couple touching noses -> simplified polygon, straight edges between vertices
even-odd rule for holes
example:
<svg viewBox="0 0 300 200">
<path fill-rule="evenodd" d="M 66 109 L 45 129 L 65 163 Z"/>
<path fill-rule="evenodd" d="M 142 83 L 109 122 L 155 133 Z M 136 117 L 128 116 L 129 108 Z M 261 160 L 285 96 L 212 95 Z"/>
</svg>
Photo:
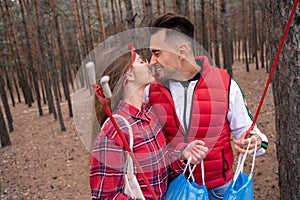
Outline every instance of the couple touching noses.
<svg viewBox="0 0 300 200">
<path fill-rule="evenodd" d="M 127 71 L 125 75 L 124 82 L 124 92 L 123 101 L 127 102 L 138 109 L 142 109 L 142 106 L 144 102 L 143 99 L 148 98 L 145 95 L 145 88 L 155 81 L 155 74 L 157 73 L 151 74 L 156 70 L 151 70 L 152 65 L 157 63 L 151 59 L 150 64 L 142 59 L 140 55 L 136 53 L 136 51 L 130 43 L 129 47 L 132 51 L 132 64 Z M 205 157 L 208 149 L 205 145 L 204 141 L 196 139 L 188 144 L 182 151 L 180 158 L 182 160 L 188 160 L 189 157 L 191 157 L 191 164 L 199 164 Z M 150 104 L 151 107 L 151 101 Z"/>
<path fill-rule="evenodd" d="M 199 140 L 192 141 L 183 148 L 169 148 L 164 133 L 156 115 L 152 111 L 151 102 L 145 100 L 145 88 L 155 80 L 150 69 L 150 65 L 136 51 L 130 44 L 131 51 L 123 55 L 111 63 L 104 73 L 110 77 L 109 84 L 113 91 L 112 101 L 110 106 L 114 115 L 120 115 L 126 119 L 132 130 L 133 136 L 133 151 L 153 189 L 158 199 L 164 199 L 170 174 L 176 176 L 182 173 L 185 164 L 182 162 L 192 156 L 192 163 L 197 164 L 203 160 L 208 150 L 203 141 Z M 101 130 L 97 136 L 94 148 L 92 152 L 90 163 L 90 183 L 92 199 L 125 199 L 129 198 L 124 189 L 124 166 L 126 162 L 127 155 L 124 150 L 124 146 L 112 123 L 107 117 L 102 106 L 98 105 L 96 108 L 97 117 L 101 126 Z M 134 171 L 144 197 L 147 199 L 153 198 L 139 172 Z M 124 121 L 119 118 L 115 118 L 118 125 L 123 133 L 129 138 L 129 130 Z"/>
<path fill-rule="evenodd" d="M 149 27 L 157 27 L 150 30 L 151 35 L 150 42 L 151 59 L 149 64 L 132 47 L 130 52 L 121 56 L 110 64 L 103 74 L 110 76 L 109 84 L 113 90 L 113 94 L 111 108 L 114 114 L 120 115 L 127 119 L 132 129 L 134 140 L 132 149 L 159 199 L 164 199 L 168 181 L 182 173 L 186 160 L 192 157 L 192 164 L 199 164 L 203 159 L 205 168 L 205 181 L 210 200 L 222 199 L 232 179 L 232 170 L 234 159 L 231 144 L 231 136 L 233 136 L 234 147 L 239 153 L 244 153 L 248 143 L 244 136 L 247 129 L 251 126 L 252 120 L 244 99 L 243 94 L 238 85 L 226 72 L 211 65 L 207 57 L 194 55 L 195 44 L 193 40 L 194 26 L 186 17 L 170 13 L 166 13 L 150 21 Z M 123 168 L 126 158 L 123 145 L 112 124 L 100 106 L 96 110 L 99 122 L 102 127 L 96 139 L 96 143 L 91 156 L 90 175 L 91 190 L 93 199 L 125 199 L 130 197 L 124 192 L 124 173 Z M 266 136 L 255 126 L 256 134 L 251 136 L 250 155 L 254 150 L 256 138 L 257 140 L 257 155 L 261 155 L 266 151 L 268 143 Z M 136 172 L 137 179 L 145 199 L 153 199 L 140 175 Z M 202 185 L 202 173 L 199 165 L 197 165 L 194 174 L 196 184 Z M 120 128 L 125 134 L 129 134 L 125 124 L 122 120 L 116 119 Z"/>
</svg>

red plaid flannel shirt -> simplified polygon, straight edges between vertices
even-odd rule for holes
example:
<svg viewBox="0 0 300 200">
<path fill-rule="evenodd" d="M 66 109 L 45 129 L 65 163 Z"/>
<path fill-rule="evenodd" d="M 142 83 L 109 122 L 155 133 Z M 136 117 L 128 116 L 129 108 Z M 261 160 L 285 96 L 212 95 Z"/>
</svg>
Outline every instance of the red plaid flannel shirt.
<svg viewBox="0 0 300 200">
<path fill-rule="evenodd" d="M 117 109 L 113 114 L 119 114 L 126 118 L 132 127 L 134 138 L 133 152 L 134 152 L 145 174 L 159 199 L 164 199 L 165 193 L 167 188 L 168 174 L 168 169 L 172 157 L 172 172 L 182 173 L 182 167 L 184 167 L 180 161 L 173 158 L 178 158 L 180 155 L 181 149 L 174 151 L 170 154 L 166 145 L 166 140 L 159 123 L 157 119 L 153 114 L 149 105 L 144 105 L 142 111 L 122 101 L 121 101 Z M 131 199 L 123 191 L 124 184 L 123 173 L 123 167 L 126 159 L 127 153 L 122 142 L 110 120 L 102 128 L 101 132 L 98 134 L 95 146 L 91 156 L 90 165 L 90 184 L 92 196 L 92 199 Z M 135 167 L 135 173 L 143 193 L 146 199 L 153 199 L 141 175 L 137 172 L 137 168 Z M 122 131 L 126 135 L 128 142 L 128 131 L 124 123 L 120 118 L 116 118 L 116 121 Z"/>
</svg>

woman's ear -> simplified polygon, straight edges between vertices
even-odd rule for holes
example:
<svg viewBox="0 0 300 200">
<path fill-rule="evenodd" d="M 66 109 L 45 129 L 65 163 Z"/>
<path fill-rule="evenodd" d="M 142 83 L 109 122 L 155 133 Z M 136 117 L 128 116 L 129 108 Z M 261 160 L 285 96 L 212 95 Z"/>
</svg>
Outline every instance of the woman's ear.
<svg viewBox="0 0 300 200">
<path fill-rule="evenodd" d="M 127 71 L 125 75 L 126 75 L 126 79 L 129 81 L 134 81 L 135 80 L 134 73 L 133 74 L 132 70 L 128 71 Z"/>
</svg>

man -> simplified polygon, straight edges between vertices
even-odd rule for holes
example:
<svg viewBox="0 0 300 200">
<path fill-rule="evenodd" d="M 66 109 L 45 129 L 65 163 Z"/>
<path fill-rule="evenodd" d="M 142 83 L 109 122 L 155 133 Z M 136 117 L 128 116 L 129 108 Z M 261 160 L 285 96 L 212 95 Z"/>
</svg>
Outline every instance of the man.
<svg viewBox="0 0 300 200">
<path fill-rule="evenodd" d="M 223 70 L 211 66 L 207 56 L 202 56 L 195 57 L 194 51 L 197 47 L 193 40 L 194 26 L 187 18 L 172 13 L 168 13 L 155 18 L 150 21 L 149 27 L 157 27 L 151 30 L 150 48 L 152 56 L 151 59 L 152 70 L 157 79 L 157 83 L 151 84 L 149 90 L 149 99 L 164 128 L 169 146 L 178 149 L 179 144 L 184 155 L 187 143 L 196 139 L 204 141 L 209 150 L 204 160 L 205 172 L 205 182 L 208 189 L 210 199 L 222 199 L 232 179 L 232 169 L 234 158 L 230 140 L 232 133 L 233 139 L 234 147 L 239 153 L 244 153 L 248 143 L 244 136 L 247 129 L 251 126 L 252 120 L 247 108 L 243 95 L 237 83 Z M 249 153 L 253 154 L 255 143 L 255 136 L 257 139 L 257 155 L 263 154 L 266 150 L 268 145 L 268 141 L 265 135 L 261 133 L 257 127 L 253 128 L 257 134 L 251 135 L 251 144 Z M 200 165 L 194 172 L 195 180 L 198 184 L 202 184 Z"/>
</svg>

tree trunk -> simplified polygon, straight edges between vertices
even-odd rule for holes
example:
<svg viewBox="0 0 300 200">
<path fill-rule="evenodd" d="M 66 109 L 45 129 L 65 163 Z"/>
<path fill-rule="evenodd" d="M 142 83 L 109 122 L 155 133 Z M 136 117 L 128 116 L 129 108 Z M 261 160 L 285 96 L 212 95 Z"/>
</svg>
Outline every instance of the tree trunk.
<svg viewBox="0 0 300 200">
<path fill-rule="evenodd" d="M 228 20 L 228 13 L 227 4 L 227 0 L 222 0 L 220 1 L 221 11 L 221 17 L 223 20 L 222 34 L 223 36 L 222 43 L 222 47 L 223 59 L 224 69 L 227 69 L 228 74 L 232 77 L 233 76 L 232 71 L 232 55 L 231 46 L 230 41 L 231 43 L 231 37 L 229 33 L 228 26 L 229 25 Z"/>
<path fill-rule="evenodd" d="M 184 8 L 183 3 L 185 3 L 181 0 L 176 0 L 176 13 L 180 15 L 184 15 Z"/>
<path fill-rule="evenodd" d="M 43 103 L 46 104 L 47 104 L 45 92 L 43 80 L 41 78 L 40 80 L 40 84 L 43 98 Z"/>
<path fill-rule="evenodd" d="M 245 11 L 244 0 L 241 1 L 242 7 L 242 17 L 243 21 L 242 25 L 243 29 L 242 27 L 243 42 L 244 56 L 245 61 L 246 65 L 246 71 L 250 71 L 249 66 L 248 56 L 247 47 L 247 41 L 246 34 L 247 36 L 246 28 L 247 22 L 246 24 Z"/>
<path fill-rule="evenodd" d="M 266 15 L 265 14 L 266 11 L 265 10 L 263 6 L 261 9 L 262 10 L 261 13 L 262 13 L 261 20 L 260 25 L 261 23 L 260 33 L 261 41 L 260 45 L 261 43 L 260 51 L 261 49 L 261 57 L 260 55 L 261 61 L 261 68 L 264 68 L 265 66 L 265 53 L 264 55 L 265 49 L 265 35 L 264 24 Z"/>
<path fill-rule="evenodd" d="M 269 73 L 269 71 L 271 63 L 270 64 L 272 51 L 271 47 L 272 48 L 269 41 L 269 38 L 267 38 L 266 41 L 266 49 L 265 53 L 266 61 L 266 72 Z M 270 30 L 269 28 L 268 30 Z M 269 33 L 268 34 L 269 36 Z"/>
<path fill-rule="evenodd" d="M 65 56 L 64 49 L 62 45 L 62 43 L 61 36 L 59 31 L 58 16 L 57 14 L 54 0 L 50 0 L 51 8 L 52 6 L 52 11 L 54 16 L 55 30 L 58 46 L 57 52 L 58 52 L 60 57 L 61 71 L 61 79 L 64 91 L 65 97 L 68 103 L 69 117 L 73 117 L 72 104 L 71 100 L 70 95 L 68 84 L 67 73 L 67 68 L 65 60 Z"/>
<path fill-rule="evenodd" d="M 56 60 L 58 52 L 56 52 L 55 43 L 54 33 L 52 33 L 51 35 L 50 33 L 50 38 L 46 41 L 47 43 L 47 47 L 48 59 L 50 66 L 51 79 L 53 80 L 52 83 L 52 87 L 54 94 L 56 104 L 57 114 L 59 119 L 61 131 L 65 131 L 66 130 L 63 119 L 62 114 L 60 103 L 59 92 L 59 87 L 57 78 L 58 76 L 56 72 L 57 71 L 56 69 L 57 67 Z M 51 24 L 53 24 L 51 20 L 49 18 L 48 21 L 48 27 L 51 27 L 53 31 L 54 28 L 55 30 L 55 27 Z M 47 28 L 46 27 L 45 32 L 47 32 Z"/>
<path fill-rule="evenodd" d="M 1 98 L 5 111 L 8 125 L 9 129 L 9 132 L 12 132 L 13 130 L 13 120 L 10 109 L 8 102 L 7 97 L 4 86 L 5 84 L 5 82 L 1 74 L 1 71 L 0 73 L 0 94 Z"/>
<path fill-rule="evenodd" d="M 213 38 L 212 34 L 213 36 L 213 25 L 209 19 L 207 20 L 209 21 L 207 31 L 208 29 L 208 47 L 207 51 L 209 55 L 212 55 L 213 49 L 212 45 L 213 46 L 212 38 Z"/>
<path fill-rule="evenodd" d="M 190 2 L 189 0 L 189 7 L 190 13 L 189 17 L 192 23 L 195 24 L 195 16 L 194 18 L 195 14 L 196 10 L 195 12 L 196 8 L 195 7 L 195 0 L 191 0 Z"/>
<path fill-rule="evenodd" d="M 161 0 L 162 2 L 162 13 L 166 13 L 166 0 Z"/>
<path fill-rule="evenodd" d="M 123 14 L 121 6 L 121 1 L 123 0 L 118 0 L 119 14 L 120 18 L 120 22 L 119 26 L 120 28 L 120 32 L 125 30 L 125 28 Z"/>
<path fill-rule="evenodd" d="M 115 28 L 118 28 L 118 32 L 122 32 L 124 30 L 123 27 L 123 20 L 121 20 L 122 16 L 121 18 L 121 13 L 122 11 L 120 9 L 120 1 L 115 0 L 115 1 L 110 2 L 115 5 L 115 9 L 117 22 L 117 27 Z"/>
<path fill-rule="evenodd" d="M 8 146 L 12 145 L 11 144 L 10 138 L 7 130 L 3 114 L 1 107 L 0 105 L 0 136 L 1 146 L 2 148 Z"/>
<path fill-rule="evenodd" d="M 126 15 L 127 27 L 128 31 L 130 29 L 134 29 L 135 27 L 135 19 L 136 15 L 133 14 L 133 11 L 132 4 L 131 0 L 124 0 L 126 11 Z"/>
<path fill-rule="evenodd" d="M 174 14 L 175 13 L 177 13 L 177 9 L 176 4 L 177 0 L 172 0 L 172 5 Z"/>
<path fill-rule="evenodd" d="M 38 36 L 38 45 L 41 55 L 46 55 L 46 53 L 43 45 L 44 41 L 47 41 L 47 36 L 41 31 L 44 30 L 45 32 L 46 25 L 45 27 L 44 20 L 43 9 L 40 3 L 36 0 L 33 1 L 34 6 L 36 23 Z M 47 59 L 45 59 L 40 63 L 39 68 L 40 66 L 40 71 L 42 75 L 41 77 L 42 77 L 46 93 L 49 113 L 54 113 L 54 118 L 58 117 L 56 115 L 56 111 L 54 105 L 52 92 L 50 84 L 50 80 L 48 78 L 47 66 L 49 66 L 48 62 L 47 64 Z M 42 23 L 39 22 L 42 21 Z M 38 9 L 41 8 L 40 10 Z"/>
<path fill-rule="evenodd" d="M 96 0 L 96 5 L 98 18 L 96 19 L 98 19 L 98 23 L 102 34 L 102 40 L 105 40 L 106 38 L 105 26 L 102 14 L 102 11 L 100 5 L 99 0 Z"/>
<path fill-rule="evenodd" d="M 5 43 L 4 43 L 6 47 L 7 53 L 6 59 L 8 64 L 8 66 L 4 68 L 6 80 L 7 81 L 7 85 L 10 95 L 13 107 L 15 107 L 15 103 L 12 86 L 11 85 L 10 77 L 9 76 L 8 69 L 13 69 L 13 66 L 11 64 L 12 59 L 11 57 L 11 53 L 12 47 L 8 39 L 7 32 L 8 34 L 8 28 L 6 23 L 6 19 L 2 6 L 0 1 L 0 12 L 2 16 L 3 26 L 3 30 Z M 5 65 L 3 64 L 2 64 L 3 66 Z"/>
<path fill-rule="evenodd" d="M 116 16 L 115 5 L 114 7 L 115 3 L 114 5 L 114 0 L 112 0 L 110 1 L 111 7 L 112 21 L 113 22 L 112 27 L 113 25 L 113 30 L 114 30 L 113 34 L 116 34 L 117 32 Z"/>
<path fill-rule="evenodd" d="M 86 0 L 87 8 L 87 14 L 88 22 L 89 36 L 92 50 L 96 44 L 94 38 L 94 32 L 92 26 L 91 16 L 90 7 L 90 1 L 88 0 Z"/>
<path fill-rule="evenodd" d="M 143 15 L 144 19 L 143 20 L 143 25 L 144 23 L 147 27 L 149 21 L 152 16 L 152 5 L 151 0 L 144 0 L 142 1 L 143 7 Z"/>
<path fill-rule="evenodd" d="M 22 22 L 25 32 L 26 45 L 28 56 L 27 54 L 29 63 L 28 64 L 28 68 L 31 73 L 33 81 L 35 91 L 37 99 L 38 111 L 40 116 L 44 115 L 43 114 L 43 110 L 42 110 L 40 94 L 38 82 L 37 78 L 37 74 L 34 68 L 33 56 L 32 53 L 31 42 L 28 31 L 29 32 L 27 24 L 25 17 L 24 8 L 23 4 L 21 0 L 19 0 L 20 10 L 21 10 Z M 29 12 L 27 12 L 29 20 L 31 18 Z"/>
<path fill-rule="evenodd" d="M 248 21 L 247 27 L 248 31 L 248 36 L 247 34 L 248 39 L 249 61 L 250 63 L 254 63 L 253 44 L 253 28 L 252 24 L 253 25 L 252 8 L 252 1 L 250 2 L 245 1 L 246 7 L 247 8 L 249 8 L 245 10 Z M 249 27 L 251 28 L 248 28 Z"/>
<path fill-rule="evenodd" d="M 84 49 L 84 52 L 85 56 L 88 55 L 90 47 L 89 49 L 89 47 L 88 36 L 86 28 L 85 16 L 83 4 L 83 0 L 79 0 L 80 9 L 81 13 L 82 27 L 83 32 L 84 46 L 83 45 Z M 76 1 L 78 0 L 74 0 Z"/>
<path fill-rule="evenodd" d="M 15 48 L 14 47 L 15 51 L 16 61 L 18 73 L 19 85 L 21 87 L 24 97 L 26 103 L 30 108 L 32 105 L 33 100 L 32 97 L 31 92 L 26 77 L 27 77 L 25 71 L 22 66 L 20 48 L 19 42 L 18 42 L 14 25 L 13 19 L 11 16 L 8 0 L 4 0 L 7 13 L 9 24 L 12 36 L 13 43 Z"/>
<path fill-rule="evenodd" d="M 6 84 L 10 94 L 12 105 L 14 108 L 15 106 L 15 101 L 14 97 L 13 90 L 11 83 L 10 77 L 9 76 L 7 67 L 6 66 L 5 70 Z"/>
<path fill-rule="evenodd" d="M 253 35 L 253 42 L 252 40 L 253 48 L 253 55 L 255 59 L 256 69 L 257 70 L 259 69 L 258 56 L 257 51 L 258 53 L 257 37 L 257 31 L 256 12 L 255 12 L 256 10 L 254 1 L 252 1 L 252 8 L 253 24 L 252 22 L 253 31 L 252 29 Z"/>
<path fill-rule="evenodd" d="M 30 41 L 32 44 L 32 55 L 34 55 L 33 58 L 33 63 L 35 67 L 34 69 L 35 71 L 36 80 L 37 79 L 39 83 L 41 83 L 41 72 L 39 63 L 40 63 L 44 62 L 42 61 L 43 59 L 39 49 L 38 41 L 35 39 L 39 37 L 36 35 L 37 25 L 36 27 L 33 23 L 34 15 L 34 8 L 33 10 L 30 8 L 34 7 L 33 4 L 33 2 L 29 2 L 29 0 L 24 0 L 26 1 L 23 1 L 27 15 L 27 21 L 29 28 L 28 30 Z M 46 95 L 42 94 L 44 103 L 46 101 L 45 96 Z M 41 86 L 44 84 L 39 84 L 37 84 Z"/>
<path fill-rule="evenodd" d="M 161 12 L 160 11 L 160 0 L 156 0 L 157 9 L 157 13 L 159 16 Z"/>
<path fill-rule="evenodd" d="M 12 73 L 12 76 L 15 88 L 16 92 L 17 92 L 18 102 L 21 103 L 21 95 L 20 97 L 19 87 L 14 73 Z"/>
<path fill-rule="evenodd" d="M 273 91 L 274 95 L 275 115 L 277 138 L 277 156 L 279 164 L 279 177 L 280 199 L 285 200 L 300 200 L 300 158 L 299 150 L 300 148 L 300 94 L 300 59 L 299 55 L 300 37 L 299 39 L 300 26 L 299 21 L 300 17 L 299 4 L 297 9 L 284 44 L 279 61 L 272 80 Z M 269 36 L 269 40 L 273 50 L 277 50 L 279 45 L 279 41 L 281 38 L 290 13 L 292 9 L 293 2 L 292 0 L 286 1 L 278 0 L 274 1 L 268 0 L 270 11 L 278 10 L 282 12 L 270 12 L 270 21 L 267 27 L 270 29 Z M 275 55 L 275 51 L 272 51 L 273 55 Z"/>
<path fill-rule="evenodd" d="M 162 0 L 162 9 L 163 13 L 166 13 L 166 5 L 165 0 Z"/>
<path fill-rule="evenodd" d="M 218 12 L 217 12 L 218 10 L 214 3 L 216 1 L 212 1 L 212 6 L 213 18 L 212 16 L 213 20 L 214 34 L 214 58 L 216 66 L 219 68 L 221 67 L 220 62 L 219 48 L 218 27 Z"/>
<path fill-rule="evenodd" d="M 231 11 L 230 8 L 233 3 L 233 0 L 226 0 L 227 8 L 226 6 L 227 12 L 227 23 L 228 29 L 227 29 L 229 33 L 229 41 L 226 42 L 229 42 L 230 50 L 230 68 L 231 72 L 229 73 L 232 73 L 232 66 L 234 62 L 234 43 L 235 31 L 236 29 L 232 18 L 232 14 L 230 13 L 234 13 L 234 10 Z"/>
<path fill-rule="evenodd" d="M 239 33 L 238 41 L 238 45 L 237 49 L 238 47 L 237 54 L 238 52 L 238 57 L 237 57 L 239 62 L 240 60 L 241 62 L 241 51 L 242 53 L 241 48 L 241 43 L 240 30 Z"/>
<path fill-rule="evenodd" d="M 67 49 L 65 40 L 64 33 L 61 22 L 60 18 L 61 19 L 59 15 L 57 18 L 57 20 L 59 28 L 59 32 L 61 39 L 62 48 L 65 53 L 64 53 L 65 55 L 66 69 L 68 75 L 67 78 L 68 78 L 73 90 L 74 90 L 74 84 L 72 75 L 71 71 L 72 71 L 70 68 L 70 57 Z"/>
<path fill-rule="evenodd" d="M 202 21 L 201 25 L 202 39 L 202 45 L 205 50 L 208 50 L 208 43 L 207 28 L 206 24 L 205 9 L 206 11 L 205 6 L 205 1 L 203 0 L 201 0 L 201 23 Z"/>
<path fill-rule="evenodd" d="M 184 3 L 184 16 L 187 16 L 185 17 L 190 18 L 189 2 L 189 0 L 185 0 Z"/>
<path fill-rule="evenodd" d="M 79 54 L 80 54 L 80 63 L 81 61 L 82 59 L 83 61 L 83 52 L 82 54 L 83 46 L 83 39 L 82 30 L 80 22 L 79 10 L 78 5 L 78 1 L 76 0 L 74 2 L 74 12 L 76 23 L 76 29 L 75 29 L 77 41 Z"/>
<path fill-rule="evenodd" d="M 241 26 L 242 22 L 241 17 L 240 17 L 236 19 L 237 21 L 237 60 L 240 61 L 241 61 L 241 51 L 242 53 L 241 46 L 242 35 Z M 241 13 L 240 11 L 239 13 Z"/>
</svg>

